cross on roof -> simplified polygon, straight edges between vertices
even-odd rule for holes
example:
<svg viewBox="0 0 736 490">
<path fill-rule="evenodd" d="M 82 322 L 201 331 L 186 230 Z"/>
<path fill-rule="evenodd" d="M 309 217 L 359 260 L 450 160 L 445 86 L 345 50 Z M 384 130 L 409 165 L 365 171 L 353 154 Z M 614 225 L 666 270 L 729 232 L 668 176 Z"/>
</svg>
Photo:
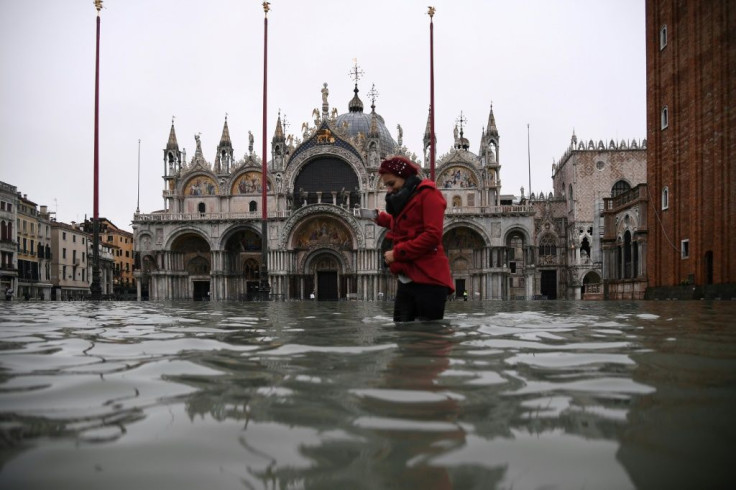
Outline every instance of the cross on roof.
<svg viewBox="0 0 736 490">
<path fill-rule="evenodd" d="M 364 70 L 360 69 L 357 63 L 357 58 L 353 58 L 354 63 L 354 67 L 353 67 L 350 72 L 350 76 L 354 81 L 357 87 L 357 84 L 358 80 L 362 78 L 364 75 Z"/>
<path fill-rule="evenodd" d="M 371 101 L 373 107 L 375 104 L 375 100 L 378 98 L 379 94 L 375 87 L 375 84 L 372 84 L 372 86 L 371 90 L 367 94 Z"/>
<path fill-rule="evenodd" d="M 460 133 L 462 137 L 463 131 L 463 125 L 467 123 L 467 120 L 463 115 L 462 109 L 460 115 L 456 121 L 457 122 L 460 124 Z"/>
</svg>

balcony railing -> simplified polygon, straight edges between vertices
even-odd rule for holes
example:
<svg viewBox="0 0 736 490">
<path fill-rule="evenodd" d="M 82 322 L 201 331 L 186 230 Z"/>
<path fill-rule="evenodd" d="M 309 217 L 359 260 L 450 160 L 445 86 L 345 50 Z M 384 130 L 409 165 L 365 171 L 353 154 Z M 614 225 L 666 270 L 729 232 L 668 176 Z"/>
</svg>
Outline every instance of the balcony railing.
<svg viewBox="0 0 736 490">
<path fill-rule="evenodd" d="M 252 212 L 246 212 L 230 213 L 226 212 L 216 213 L 170 213 L 136 214 L 133 221 L 141 222 L 165 222 L 188 221 L 208 221 L 250 219 L 260 219 L 262 216 L 261 211 L 256 211 Z M 520 215 L 532 215 L 535 211 L 533 206 L 521 205 L 506 205 L 502 206 L 486 206 L 472 207 L 468 206 L 456 207 L 451 207 L 446 210 L 446 214 L 451 215 L 499 215 L 503 214 Z M 291 215 L 291 211 L 269 211 L 268 216 L 271 218 L 287 218 Z"/>
</svg>

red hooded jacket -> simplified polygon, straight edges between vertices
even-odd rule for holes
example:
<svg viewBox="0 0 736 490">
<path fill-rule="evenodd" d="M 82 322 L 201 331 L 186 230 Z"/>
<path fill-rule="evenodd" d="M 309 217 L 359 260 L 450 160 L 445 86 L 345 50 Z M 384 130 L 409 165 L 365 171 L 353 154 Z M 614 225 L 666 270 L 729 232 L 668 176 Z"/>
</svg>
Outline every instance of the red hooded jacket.
<svg viewBox="0 0 736 490">
<path fill-rule="evenodd" d="M 392 274 L 402 274 L 419 284 L 443 285 L 449 288 L 451 294 L 455 290 L 447 257 L 442 244 L 444 213 L 446 206 L 446 201 L 434 182 L 425 178 L 418 185 L 414 194 L 396 217 L 386 212 L 381 212 L 375 220 L 378 225 L 388 228 L 387 238 L 392 240 L 395 261 L 389 266 Z"/>
</svg>

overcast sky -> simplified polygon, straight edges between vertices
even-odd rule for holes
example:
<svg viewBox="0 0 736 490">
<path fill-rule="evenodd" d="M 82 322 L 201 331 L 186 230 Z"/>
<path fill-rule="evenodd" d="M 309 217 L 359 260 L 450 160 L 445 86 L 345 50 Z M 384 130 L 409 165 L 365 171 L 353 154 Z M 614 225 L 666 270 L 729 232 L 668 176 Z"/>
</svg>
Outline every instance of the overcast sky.
<svg viewBox="0 0 736 490">
<path fill-rule="evenodd" d="M 365 110 L 370 111 L 368 92 L 374 83 L 379 94 L 375 107 L 396 139 L 398 125 L 402 125 L 404 145 L 421 157 L 430 96 L 429 19 L 426 6 L 434 4 L 434 56 L 437 158 L 451 149 L 454 127 L 462 112 L 471 149 L 476 154 L 492 103 L 500 136 L 499 157 L 502 193 L 520 195 L 520 186 L 528 190 L 530 161 L 533 192 L 551 192 L 551 166 L 567 149 L 573 129 L 581 141 L 646 139 L 644 0 L 272 0 L 268 20 L 268 150 L 279 108 L 290 125 L 286 132 L 299 136 L 301 126 L 321 104 L 321 85 L 328 82 L 330 107 L 344 114 L 353 95 L 353 58 L 365 75 L 358 83 Z M 226 114 L 236 157 L 240 160 L 248 149 L 248 130 L 254 133 L 256 153 L 262 154 L 262 115 L 264 16 L 261 0 L 105 0 L 101 18 L 100 125 L 100 214 L 128 231 L 138 202 L 138 149 L 140 140 L 140 211 L 146 213 L 163 208 L 163 155 L 173 115 L 180 148 L 186 148 L 188 160 L 195 154 L 194 133 L 200 133 L 205 158 L 212 164 Z M 95 10 L 92 0 L 0 0 L 0 180 L 14 185 L 32 201 L 56 211 L 59 222 L 81 221 L 93 213 L 93 152 L 94 128 Z"/>
</svg>

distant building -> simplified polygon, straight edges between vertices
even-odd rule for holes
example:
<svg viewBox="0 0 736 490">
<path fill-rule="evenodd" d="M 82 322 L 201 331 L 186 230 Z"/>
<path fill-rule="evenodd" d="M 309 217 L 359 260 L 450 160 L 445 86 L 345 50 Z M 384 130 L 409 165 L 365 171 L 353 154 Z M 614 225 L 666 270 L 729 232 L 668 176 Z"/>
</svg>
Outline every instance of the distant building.
<svg viewBox="0 0 736 490">
<path fill-rule="evenodd" d="M 13 299 L 15 299 L 16 293 L 18 272 L 17 265 L 17 238 L 16 234 L 17 212 L 17 208 L 18 200 L 16 187 L 4 182 L 0 182 L 0 291 L 4 296 L 7 290 L 11 289 Z"/>
<path fill-rule="evenodd" d="M 133 233 L 119 228 L 107 218 L 102 217 L 98 220 L 100 224 L 100 243 L 104 243 L 111 254 L 113 262 L 111 284 L 111 292 L 102 294 L 111 294 L 117 299 L 134 299 L 136 292 L 134 273 L 134 246 Z M 92 234 L 92 221 L 88 219 L 85 223 L 85 231 Z"/>
<path fill-rule="evenodd" d="M 605 269 L 605 253 L 602 240 L 605 234 L 603 214 L 606 200 L 625 194 L 634 187 L 646 181 L 646 141 L 610 141 L 606 144 L 602 140 L 583 142 L 573 133 L 569 147 L 559 161 L 552 165 L 553 195 L 530 195 L 530 202 L 536 208 L 534 241 L 537 253 L 535 282 L 539 285 L 538 295 L 547 298 L 588 299 L 604 299 L 607 280 L 619 278 L 618 271 Z M 624 246 L 625 230 L 619 233 L 613 230 L 614 246 Z M 627 246 L 645 250 L 644 239 L 637 235 L 637 240 Z M 640 220 L 638 215 L 625 220 L 635 229 Z M 635 276 L 641 280 L 646 280 L 641 267 Z"/>
<path fill-rule="evenodd" d="M 646 0 L 648 177 L 649 201 L 648 222 L 649 226 L 647 274 L 649 285 L 648 298 L 736 297 L 736 168 L 736 111 L 734 105 L 736 78 L 734 74 L 736 55 L 736 7 L 732 1 L 701 0 L 670 1 Z"/>
<path fill-rule="evenodd" d="M 88 298 L 90 291 L 90 266 L 88 258 L 90 235 L 84 231 L 82 226 L 76 223 L 69 224 L 52 221 L 51 226 L 52 248 L 51 271 L 52 292 L 51 299 L 58 300 L 75 300 Z"/>
<path fill-rule="evenodd" d="M 17 297 L 25 299 L 50 299 L 52 286 L 50 278 L 51 262 L 51 235 L 50 218 L 46 206 L 41 206 L 40 212 L 36 204 L 28 199 L 27 195 L 18 193 L 17 232 L 18 254 L 18 278 Z"/>
</svg>

